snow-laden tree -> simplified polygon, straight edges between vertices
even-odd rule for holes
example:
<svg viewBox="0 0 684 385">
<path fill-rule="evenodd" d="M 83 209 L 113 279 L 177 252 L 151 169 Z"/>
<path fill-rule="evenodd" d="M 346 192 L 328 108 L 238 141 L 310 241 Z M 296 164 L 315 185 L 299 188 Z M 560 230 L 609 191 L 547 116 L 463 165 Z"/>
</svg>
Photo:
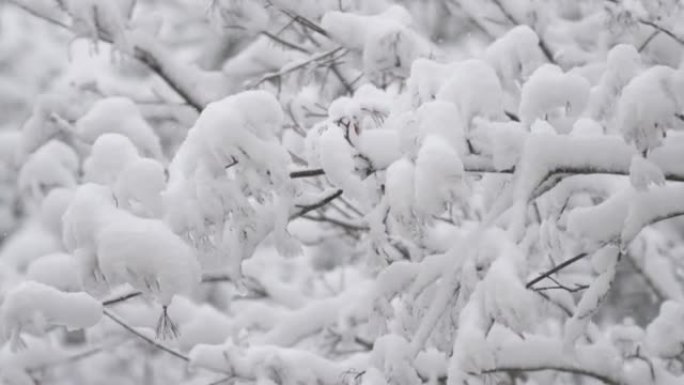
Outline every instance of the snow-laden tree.
<svg viewBox="0 0 684 385">
<path fill-rule="evenodd" d="M 672 385 L 684 383 L 684 224 L 684 100 L 684 7 L 678 0 L 376 0 L 13 0 L 0 4 L 0 319 L 0 384 L 121 384 L 396 385 L 557 384 Z"/>
</svg>

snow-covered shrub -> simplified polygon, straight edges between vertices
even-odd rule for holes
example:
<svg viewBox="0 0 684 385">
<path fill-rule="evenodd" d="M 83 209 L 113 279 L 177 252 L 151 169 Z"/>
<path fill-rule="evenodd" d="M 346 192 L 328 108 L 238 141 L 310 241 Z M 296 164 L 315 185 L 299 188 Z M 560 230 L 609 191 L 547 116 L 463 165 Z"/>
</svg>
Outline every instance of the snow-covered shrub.
<svg viewBox="0 0 684 385">
<path fill-rule="evenodd" d="M 16 0 L 0 5 L 0 117 L 0 187 L 0 384 L 161 384 L 358 385 L 572 384 L 669 385 L 684 383 L 684 249 L 680 216 L 684 214 L 684 31 L 679 24 L 684 8 L 675 1 L 397 0 L 207 0 L 203 2 L 137 0 Z M 16 46 L 42 17 L 56 33 L 32 36 L 34 49 Z M 67 63 L 46 64 L 43 56 L 60 56 L 46 47 L 59 47 Z"/>
</svg>

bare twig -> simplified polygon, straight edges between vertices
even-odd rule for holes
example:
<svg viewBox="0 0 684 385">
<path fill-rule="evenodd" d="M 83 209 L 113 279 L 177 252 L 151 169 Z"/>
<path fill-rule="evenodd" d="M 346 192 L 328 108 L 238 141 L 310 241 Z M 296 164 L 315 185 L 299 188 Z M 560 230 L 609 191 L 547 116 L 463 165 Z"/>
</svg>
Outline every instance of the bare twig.
<svg viewBox="0 0 684 385">
<path fill-rule="evenodd" d="M 113 321 L 121 326 L 128 331 L 156 348 L 161 350 L 186 362 L 190 362 L 190 358 L 187 356 L 160 343 L 138 331 L 127 323 L 117 315 L 112 312 L 109 309 L 105 308 L 103 310 L 104 315 L 111 319 Z"/>
<path fill-rule="evenodd" d="M 670 30 L 655 22 L 644 19 L 639 19 L 638 22 L 645 25 L 649 26 L 657 30 L 658 31 L 663 33 L 670 37 L 679 43 L 679 44 L 684 45 L 684 38 L 680 37 Z"/>
<path fill-rule="evenodd" d="M 302 53 L 310 54 L 311 52 L 307 49 L 298 45 L 285 40 L 274 34 L 267 31 L 263 31 L 260 33 L 277 43 L 284 46 Z"/>
<path fill-rule="evenodd" d="M 310 205 L 301 205 L 297 206 L 302 210 L 290 216 L 290 220 L 295 218 L 300 217 L 312 211 L 323 207 L 332 201 L 338 198 L 343 194 L 343 190 L 339 189 L 332 194 L 324 198 L 318 202 Z"/>
<path fill-rule="evenodd" d="M 187 86 L 184 82 L 176 78 L 176 73 L 170 70 L 159 56 L 157 52 L 136 45 L 131 55 L 146 65 L 161 78 L 190 106 L 199 112 L 203 109 L 207 102 L 198 98 Z M 33 15 L 62 28 L 72 32 L 72 26 L 42 13 L 16 0 L 11 0 L 11 2 L 20 8 Z M 99 31 L 98 39 L 111 44 L 113 42 L 112 38 L 102 31 Z"/>
<path fill-rule="evenodd" d="M 247 85 L 247 88 L 254 88 L 267 81 L 272 81 L 283 77 L 293 72 L 300 70 L 313 63 L 324 60 L 341 52 L 346 53 L 343 47 L 339 47 L 317 54 L 313 55 L 306 60 L 294 65 L 288 65 L 276 72 L 266 74 L 252 84 Z"/>
<path fill-rule="evenodd" d="M 130 292 L 111 299 L 103 301 L 102 305 L 106 307 L 108 306 L 112 306 L 119 303 L 124 302 L 132 298 L 134 298 L 142 295 L 142 293 L 138 291 L 133 291 L 135 292 Z"/>
<path fill-rule="evenodd" d="M 319 176 L 324 175 L 325 173 L 323 169 L 308 169 L 310 170 L 306 170 L 294 171 L 290 173 L 290 178 L 294 179 L 301 178 L 305 178 Z"/>
<path fill-rule="evenodd" d="M 309 214 L 305 214 L 301 216 L 303 218 L 318 222 L 326 222 L 343 228 L 350 231 L 366 231 L 370 228 L 367 226 L 360 225 L 346 222 L 342 220 L 321 215 L 317 216 L 307 215 Z"/>
<path fill-rule="evenodd" d="M 627 253 L 626 255 L 628 263 L 632 266 L 635 271 L 644 281 L 646 285 L 654 294 L 657 298 L 659 303 L 661 303 L 670 298 L 657 284 L 653 279 L 644 269 L 631 253 Z"/>
<path fill-rule="evenodd" d="M 563 262 L 551 269 L 541 274 L 537 277 L 528 282 L 525 287 L 529 289 L 535 284 L 567 267 L 568 266 L 573 264 L 578 261 L 583 259 L 589 255 L 586 253 L 581 253 Z"/>
<path fill-rule="evenodd" d="M 650 34 L 638 48 L 638 52 L 641 53 L 660 32 L 661 31 L 655 30 Z"/>
<path fill-rule="evenodd" d="M 545 371 L 549 370 L 580 375 L 593 378 L 609 385 L 621 385 L 623 382 L 618 379 L 606 376 L 600 373 L 579 367 L 567 366 L 538 365 L 540 366 L 527 366 L 513 367 L 515 366 L 508 367 L 504 366 L 483 370 L 482 374 L 502 373 L 511 372 L 515 373 L 520 372 L 528 372 Z"/>
</svg>

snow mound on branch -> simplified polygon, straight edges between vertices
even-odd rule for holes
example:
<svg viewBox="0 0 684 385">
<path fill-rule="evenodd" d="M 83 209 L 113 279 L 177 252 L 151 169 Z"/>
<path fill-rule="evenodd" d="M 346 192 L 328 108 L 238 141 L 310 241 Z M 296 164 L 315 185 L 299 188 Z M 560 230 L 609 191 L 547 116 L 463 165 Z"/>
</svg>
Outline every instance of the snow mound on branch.
<svg viewBox="0 0 684 385">
<path fill-rule="evenodd" d="M 288 178 L 286 166 L 289 162 L 289 156 L 283 148 L 277 144 L 277 136 L 280 132 L 284 116 L 279 103 L 272 95 L 264 91 L 246 91 L 212 103 L 205 108 L 174 158 L 170 167 L 171 178 L 177 175 L 191 176 L 201 166 L 206 167 L 209 172 L 217 175 L 224 172 L 226 167 L 237 161 L 238 167 L 247 166 L 253 169 L 272 184 L 281 185 L 286 182 Z"/>
<path fill-rule="evenodd" d="M 190 293 L 201 280 L 200 269 L 192 249 L 187 245 L 162 222 L 155 220 L 138 218 L 122 212 L 109 218 L 109 222 L 97 235 L 97 254 L 99 265 L 109 284 L 125 282 L 144 293 L 154 296 L 162 305 L 168 306 L 174 295 Z"/>
<path fill-rule="evenodd" d="M 9 344 L 0 348 L 0 380 L 3 384 L 20 385 L 34 385 L 35 381 L 31 374 L 33 370 L 47 366 L 56 361 L 67 357 L 68 350 L 54 346 L 53 341 L 28 335 L 21 338 L 27 345 L 22 349 L 15 352 Z"/>
<path fill-rule="evenodd" d="M 614 116 L 617 103 L 624 88 L 630 81 L 635 76 L 641 71 L 641 58 L 639 53 L 633 45 L 627 44 L 618 44 L 609 51 L 606 61 L 606 69 L 598 83 L 591 91 L 589 106 L 589 115 L 594 118 L 600 121 L 610 121 Z"/>
<path fill-rule="evenodd" d="M 470 59 L 458 63 L 456 69 L 442 86 L 437 94 L 436 99 L 450 102 L 458 107 L 463 127 L 469 127 L 474 117 L 495 118 L 501 115 L 503 109 L 502 98 L 503 93 L 499 79 L 494 69 L 487 63 L 481 60 Z"/>
<path fill-rule="evenodd" d="M 25 224 L 4 241 L 0 253 L 0 260 L 9 266 L 20 272 L 25 272 L 29 264 L 43 255 L 59 251 L 60 247 L 59 240 L 37 223 L 32 221 Z"/>
<path fill-rule="evenodd" d="M 113 185 L 124 168 L 132 161 L 139 157 L 138 150 L 130 139 L 124 135 L 116 133 L 106 133 L 97 137 L 91 149 L 90 155 L 84 162 L 83 168 L 84 172 L 83 180 L 86 182 L 92 182 L 107 185 Z"/>
<path fill-rule="evenodd" d="M 415 178 L 415 196 L 417 209 L 426 214 L 437 215 L 444 211 L 446 205 L 458 200 L 464 193 L 464 181 L 465 175 L 463 163 L 455 150 L 439 137 L 428 135 L 425 139 L 416 159 Z"/>
<path fill-rule="evenodd" d="M 55 140 L 51 140 L 33 153 L 29 157 L 22 167 L 19 174 L 18 183 L 20 189 L 29 193 L 33 198 L 40 199 L 44 197 L 51 188 L 58 187 L 75 187 L 77 184 L 77 175 L 79 167 L 79 163 L 78 156 L 73 149 L 62 142 Z"/>
<path fill-rule="evenodd" d="M 387 201 L 391 213 L 397 221 L 405 225 L 410 225 L 413 221 L 415 206 L 415 166 L 407 159 L 403 158 L 393 163 L 387 170 L 385 185 Z"/>
<path fill-rule="evenodd" d="M 52 325 L 63 326 L 70 330 L 92 327 L 99 322 L 102 315 L 102 304 L 85 293 L 66 293 L 49 286 L 35 282 L 27 281 L 13 288 L 6 294 L 0 313 L 2 321 L 3 335 L 5 339 L 11 339 L 13 344 L 18 347 L 22 344 L 20 333 L 27 332 L 40 335 L 44 333 L 47 327 Z"/>
<path fill-rule="evenodd" d="M 83 248 L 94 250 L 96 242 L 96 234 L 105 223 L 104 218 L 107 214 L 113 212 L 116 208 L 113 194 L 108 187 L 89 183 L 79 186 L 74 195 L 62 218 L 63 234 L 63 242 L 68 251 L 72 251 Z"/>
<path fill-rule="evenodd" d="M 335 186 L 339 187 L 347 194 L 362 203 L 366 203 L 368 199 L 366 190 L 359 176 L 355 174 L 356 164 L 354 157 L 356 152 L 346 139 L 341 128 L 335 127 L 331 127 L 321 134 L 319 141 L 319 145 L 320 151 L 319 155 L 320 163 L 329 181 Z"/>
<path fill-rule="evenodd" d="M 108 133 L 117 133 L 127 137 L 135 145 L 142 155 L 158 159 L 163 158 L 159 137 L 144 119 L 136 105 L 130 99 L 122 97 L 109 97 L 96 102 L 87 113 L 76 122 L 76 132 L 79 138 L 89 143 L 93 143 L 102 135 Z"/>
<path fill-rule="evenodd" d="M 322 28 L 326 30 L 334 40 L 351 49 L 361 50 L 364 69 L 364 74 L 377 84 L 387 84 L 387 77 L 404 79 L 409 76 L 412 62 L 418 58 L 432 56 L 434 49 L 430 43 L 406 25 L 411 23 L 410 15 L 403 7 L 394 6 L 380 14 L 368 16 L 336 11 L 327 12 L 323 17 L 321 23 Z"/>
<path fill-rule="evenodd" d="M 401 157 L 400 146 L 400 138 L 398 132 L 394 130 L 384 129 L 364 130 L 359 137 L 357 148 L 360 154 L 364 156 L 370 163 L 370 167 L 376 170 L 381 170 L 385 169 L 393 162 Z"/>
<path fill-rule="evenodd" d="M 30 280 L 44 284 L 65 292 L 74 292 L 82 290 L 82 285 L 78 274 L 79 268 L 78 263 L 72 255 L 60 252 L 45 255 L 34 261 L 30 264 L 26 275 Z"/>
<path fill-rule="evenodd" d="M 684 85 L 684 75 L 669 67 L 663 66 L 654 66 L 634 77 L 624 88 L 617 106 L 617 113 L 613 124 L 616 132 L 621 132 L 627 143 L 633 143 L 640 152 L 645 152 L 653 149 L 661 145 L 667 129 L 673 126 L 676 113 L 680 112 L 684 101 L 681 90 Z"/>
<path fill-rule="evenodd" d="M 401 130 L 402 140 L 409 155 L 414 156 L 416 155 L 425 138 L 429 135 L 434 135 L 439 137 L 444 140 L 453 147 L 461 157 L 467 155 L 468 151 L 464 131 L 466 127 L 461 124 L 461 112 L 454 104 L 441 100 L 437 100 L 425 103 L 415 112 L 418 127 L 406 126 Z"/>
<path fill-rule="evenodd" d="M 403 337 L 392 334 L 388 334 L 377 339 L 374 344 L 370 359 L 373 366 L 385 374 L 388 383 L 402 385 L 408 385 L 420 383 L 420 379 L 413 365 L 413 361 L 410 345 Z"/>
<path fill-rule="evenodd" d="M 633 155 L 630 165 L 630 173 L 629 173 L 631 185 L 638 191 L 646 191 L 651 184 L 663 186 L 665 183 L 665 177 L 663 171 L 653 162 L 639 155 Z"/>
<path fill-rule="evenodd" d="M 416 108 L 435 99 L 439 90 L 452 73 L 456 71 L 458 67 L 458 63 L 450 63 L 444 64 L 425 58 L 418 58 L 411 63 L 410 76 L 406 82 L 407 92 L 410 98 L 410 107 Z"/>
<path fill-rule="evenodd" d="M 40 222 L 44 228 L 57 238 L 62 239 L 62 218 L 74 194 L 74 190 L 66 188 L 56 188 L 51 190 L 41 203 L 40 212 Z"/>
<path fill-rule="evenodd" d="M 116 211 L 114 196 L 108 187 L 94 184 L 85 184 L 78 187 L 62 217 L 62 242 L 68 252 L 72 253 L 77 260 L 80 268 L 81 279 L 85 288 L 91 290 L 102 290 L 104 281 L 98 263 L 96 255 L 97 243 L 97 235 L 107 221 L 107 216 Z"/>
<path fill-rule="evenodd" d="M 128 210 L 137 215 L 147 217 L 160 217 L 163 213 L 163 204 L 162 193 L 166 187 L 166 177 L 164 168 L 158 161 L 148 158 L 140 158 L 129 163 L 121 172 L 113 188 L 117 201 L 121 207 Z"/>
<path fill-rule="evenodd" d="M 558 66 L 546 64 L 538 68 L 525 83 L 522 88 L 519 109 L 519 116 L 523 125 L 529 126 L 537 119 L 547 120 L 562 133 L 569 132 L 573 124 L 586 108 L 590 91 L 590 84 L 586 79 L 579 75 L 571 73 L 564 73 Z"/>
<path fill-rule="evenodd" d="M 585 137 L 598 136 L 603 135 L 604 131 L 603 127 L 599 123 L 594 120 L 587 118 L 579 118 L 574 124 L 571 132 L 570 133 L 571 136 L 580 137 Z"/>
<path fill-rule="evenodd" d="M 684 307 L 681 303 L 673 301 L 666 301 L 661 306 L 659 315 L 646 329 L 646 346 L 651 353 L 663 358 L 672 358 L 677 356 L 682 353 L 682 346 L 684 343 L 684 330 L 681 326 L 684 322 Z"/>
<path fill-rule="evenodd" d="M 485 60 L 494 68 L 500 80 L 505 88 L 511 90 L 515 90 L 517 86 L 516 82 L 521 82 L 525 79 L 537 68 L 542 64 L 544 59 L 542 52 L 539 47 L 539 38 L 535 32 L 527 25 L 520 25 L 511 29 L 504 35 L 488 46 L 484 55 Z"/>
</svg>

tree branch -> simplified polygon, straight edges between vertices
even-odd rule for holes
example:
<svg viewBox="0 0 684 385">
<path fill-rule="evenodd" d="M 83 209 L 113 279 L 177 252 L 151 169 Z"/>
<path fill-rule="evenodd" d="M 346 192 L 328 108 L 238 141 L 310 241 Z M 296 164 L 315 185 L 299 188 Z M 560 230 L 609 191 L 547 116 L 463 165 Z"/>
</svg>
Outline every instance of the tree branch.
<svg viewBox="0 0 684 385">
<path fill-rule="evenodd" d="M 582 253 L 578 255 L 567 260 L 547 271 L 541 274 L 537 277 L 528 282 L 525 287 L 529 289 L 535 284 L 567 267 L 568 266 L 573 264 L 578 261 L 583 259 L 589 255 L 586 253 Z"/>
<path fill-rule="evenodd" d="M 612 348 L 596 344 L 577 346 L 574 354 L 569 354 L 564 345 L 562 340 L 545 337 L 530 336 L 524 340 L 513 341 L 492 347 L 495 355 L 493 367 L 485 368 L 479 373 L 473 374 L 486 374 L 512 372 L 531 372 L 548 370 L 579 375 L 593 378 L 609 385 L 624 385 L 621 363 L 612 361 L 607 362 L 597 357 L 612 357 Z"/>
<path fill-rule="evenodd" d="M 503 5 L 500 0 L 492 0 L 493 2 L 509 22 L 510 22 L 515 26 L 523 24 L 518 22 L 513 16 Z M 538 45 L 546 58 L 549 62 L 554 64 L 556 63 L 553 57 L 553 55 L 548 45 L 542 37 L 538 35 L 539 41 Z"/>
<path fill-rule="evenodd" d="M 319 208 L 323 207 L 334 200 L 338 198 L 343 194 L 343 190 L 339 189 L 332 194 L 324 198 L 320 201 L 316 203 L 310 205 L 306 205 L 298 206 L 301 210 L 295 214 L 291 215 L 290 220 L 304 215 L 310 212 Z"/>
<path fill-rule="evenodd" d="M 299 178 L 303 178 L 319 176 L 324 175 L 325 173 L 323 169 L 308 169 L 310 170 L 306 170 L 294 171 L 290 173 L 290 178 L 294 179 Z"/>
<path fill-rule="evenodd" d="M 541 365 L 539 366 L 515 367 L 509 367 L 503 366 L 492 369 L 482 371 L 482 374 L 487 374 L 511 372 L 525 372 L 548 371 L 548 370 L 574 374 L 593 378 L 609 385 L 622 385 L 622 383 L 619 379 L 607 376 L 591 371 L 582 368 L 570 366 L 545 366 Z"/>
<path fill-rule="evenodd" d="M 161 350 L 186 362 L 190 362 L 190 358 L 187 356 L 164 345 L 145 335 L 141 333 L 131 326 L 126 323 L 125 321 L 105 307 L 103 310 L 104 315 L 111 319 L 113 321 L 121 326 L 128 331 L 156 348 Z"/>
<path fill-rule="evenodd" d="M 208 103 L 196 94 L 187 83 L 178 78 L 176 73 L 169 68 L 170 63 L 163 63 L 171 59 L 166 55 L 160 56 L 159 50 L 154 50 L 149 47 L 141 47 L 136 44 L 131 55 L 143 63 L 167 83 L 186 103 L 197 111 L 201 111 Z M 72 26 L 53 18 L 16 0 L 9 0 L 14 4 L 21 9 L 35 16 L 73 33 Z M 102 31 L 98 31 L 98 38 L 107 43 L 113 43 L 112 38 Z"/>
<path fill-rule="evenodd" d="M 655 22 L 644 19 L 639 19 L 638 22 L 645 25 L 649 26 L 660 32 L 665 34 L 673 39 L 677 42 L 682 45 L 684 45 L 684 38 L 680 37 L 668 29 Z"/>
</svg>

